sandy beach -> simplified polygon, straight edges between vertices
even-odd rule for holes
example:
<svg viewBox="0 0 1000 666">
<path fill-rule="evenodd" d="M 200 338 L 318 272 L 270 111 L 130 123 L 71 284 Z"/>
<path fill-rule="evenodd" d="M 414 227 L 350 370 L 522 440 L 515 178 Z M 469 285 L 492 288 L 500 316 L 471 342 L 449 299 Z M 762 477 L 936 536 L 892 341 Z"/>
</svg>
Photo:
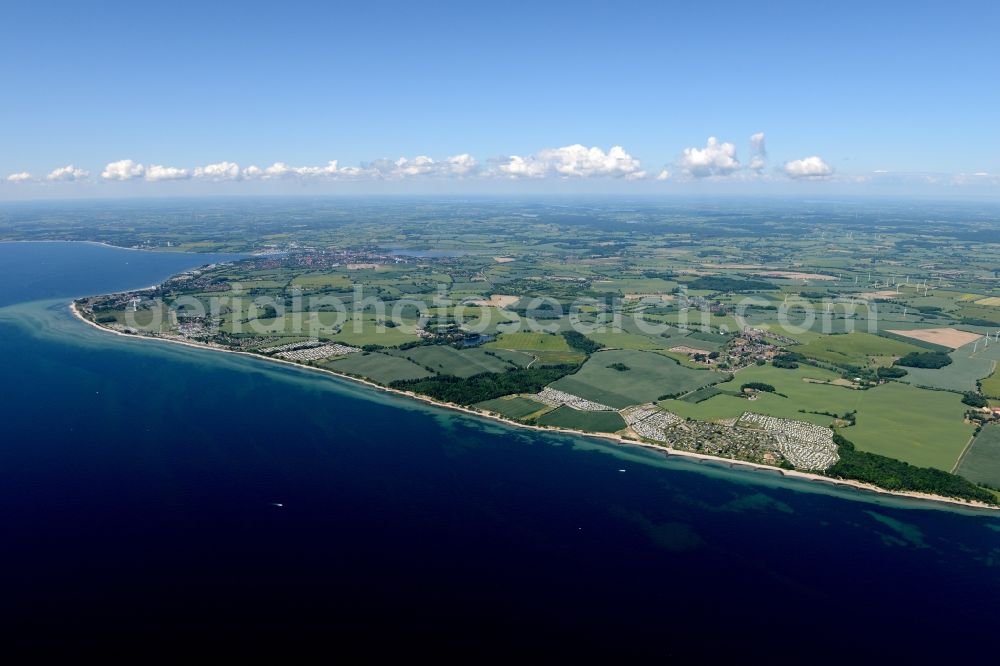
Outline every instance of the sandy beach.
<svg viewBox="0 0 1000 666">
<path fill-rule="evenodd" d="M 658 452 L 667 456 L 675 456 L 713 463 L 732 468 L 756 469 L 771 472 L 783 477 L 802 479 L 834 486 L 848 487 L 884 496 L 901 497 L 952 506 L 998 511 L 1000 507 L 979 502 L 910 491 L 893 491 L 857 481 L 842 479 L 806 472 L 784 469 L 768 465 L 713 456 L 676 449 L 614 434 L 586 432 L 563 428 L 542 426 L 522 423 L 505 418 L 499 414 L 452 403 L 437 401 L 427 396 L 383 386 L 365 379 L 291 361 L 194 342 L 152 336 L 128 334 L 105 327 L 89 320 L 77 309 L 75 302 L 70 302 L 69 308 L 74 317 L 97 330 L 131 339 L 145 340 L 176 344 L 198 349 L 241 355 L 264 361 L 283 364 L 303 370 L 320 373 L 365 385 L 374 389 L 421 401 L 433 406 L 461 412 L 472 416 L 500 422 L 513 427 L 551 433 L 561 433 L 610 441 L 623 445 L 637 446 Z"/>
</svg>

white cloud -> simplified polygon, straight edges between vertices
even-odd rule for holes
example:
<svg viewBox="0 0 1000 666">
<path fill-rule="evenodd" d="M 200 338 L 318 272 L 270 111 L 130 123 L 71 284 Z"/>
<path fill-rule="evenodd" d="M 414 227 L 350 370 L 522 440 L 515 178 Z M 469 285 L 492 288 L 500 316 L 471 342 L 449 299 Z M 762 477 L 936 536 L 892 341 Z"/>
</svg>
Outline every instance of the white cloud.
<svg viewBox="0 0 1000 666">
<path fill-rule="evenodd" d="M 741 165 L 736 156 L 736 148 L 734 144 L 727 142 L 720 143 L 716 137 L 709 137 L 705 148 L 685 148 L 679 162 L 680 167 L 686 175 L 697 178 L 720 176 L 726 176 L 740 169 Z"/>
<path fill-rule="evenodd" d="M 461 176 L 470 175 L 476 171 L 479 165 L 476 159 L 468 153 L 461 154 L 449 157 L 444 161 L 445 170 L 448 175 L 454 175 Z"/>
<path fill-rule="evenodd" d="M 147 181 L 158 181 L 181 180 L 188 179 L 191 175 L 188 169 L 158 165 L 152 165 L 146 170 L 145 177 Z"/>
<path fill-rule="evenodd" d="M 265 168 L 262 173 L 262 178 L 280 178 L 294 176 L 318 176 L 324 174 L 332 174 L 336 173 L 337 167 L 337 161 L 330 161 L 326 167 L 294 167 L 282 162 L 276 162 L 270 166 Z"/>
<path fill-rule="evenodd" d="M 432 173 L 436 170 L 437 166 L 436 162 L 431 158 L 427 156 L 417 156 L 411 159 L 401 157 L 393 163 L 393 167 L 389 171 L 389 176 L 406 177 L 428 175 Z"/>
<path fill-rule="evenodd" d="M 238 165 L 227 161 L 221 162 L 195 168 L 193 174 L 194 178 L 216 180 L 235 180 L 240 178 L 241 173 Z"/>
<path fill-rule="evenodd" d="M 76 168 L 71 164 L 66 166 L 57 168 L 50 172 L 46 178 L 51 181 L 73 181 L 85 179 L 89 176 L 89 172 L 83 169 Z"/>
<path fill-rule="evenodd" d="M 828 165 L 819 156 L 811 156 L 801 159 L 788 161 L 784 164 L 783 169 L 784 173 L 791 178 L 800 179 L 820 179 L 830 177 L 833 173 L 833 168 Z"/>
<path fill-rule="evenodd" d="M 514 155 L 501 162 L 498 167 L 501 174 L 513 178 L 541 178 L 549 176 L 590 178 L 588 177 L 620 177 L 630 180 L 645 178 L 647 174 L 642 170 L 640 162 L 627 153 L 621 146 L 615 146 L 606 152 L 597 147 L 588 148 L 579 144 L 558 148 L 544 149 L 533 155 L 525 157 Z"/>
<path fill-rule="evenodd" d="M 545 176 L 551 166 L 540 160 L 526 159 L 516 155 L 512 155 L 499 165 L 500 172 L 514 178 L 526 177 L 533 178 L 540 178 Z"/>
<path fill-rule="evenodd" d="M 353 179 L 368 178 L 392 180 L 417 177 L 462 177 L 475 173 L 480 165 L 470 154 L 460 154 L 439 161 L 424 155 L 411 158 L 401 157 L 395 160 L 383 159 L 373 161 L 362 166 L 340 166 L 337 160 L 331 160 L 324 166 L 295 166 L 282 162 L 277 162 L 266 168 L 250 166 L 243 170 L 243 177 L 249 179 L 299 178 L 304 179 Z"/>
<path fill-rule="evenodd" d="M 32 175 L 27 172 L 10 173 L 6 178 L 7 181 L 13 183 L 17 183 L 29 181 L 33 179 Z"/>
<path fill-rule="evenodd" d="M 430 159 L 418 157 L 411 160 L 402 157 L 396 160 L 385 158 L 378 159 L 363 164 L 354 171 L 353 176 L 377 179 L 400 179 L 406 176 L 406 171 L 411 171 L 410 175 L 424 175 L 419 172 L 427 172 L 428 168 L 424 161 Z"/>
<path fill-rule="evenodd" d="M 872 173 L 877 174 L 885 174 L 889 173 L 888 170 L 882 169 L 877 169 L 872 172 Z"/>
<path fill-rule="evenodd" d="M 1000 185 L 1000 175 L 993 174 L 983 171 L 969 173 L 959 173 L 952 176 L 946 181 L 953 185 L 966 186 L 991 186 Z"/>
<path fill-rule="evenodd" d="M 105 168 L 101 174 L 101 178 L 108 180 L 114 180 L 123 181 L 132 179 L 142 177 L 145 172 L 145 168 L 142 164 L 138 164 L 129 159 L 125 159 L 106 164 Z"/>
<path fill-rule="evenodd" d="M 271 166 L 264 168 L 252 165 L 244 169 L 242 173 L 243 178 L 252 179 L 305 178 L 330 178 L 340 176 L 352 170 L 348 168 L 341 168 L 336 160 L 331 160 L 324 166 L 293 166 L 283 162 L 275 162 Z"/>
<path fill-rule="evenodd" d="M 749 166 L 751 170 L 758 172 L 765 168 L 767 155 L 765 136 L 764 132 L 758 132 L 750 136 L 751 150 L 751 160 Z"/>
<path fill-rule="evenodd" d="M 656 180 L 661 181 L 665 181 L 670 179 L 671 175 L 669 171 L 664 169 L 656 176 Z"/>
<path fill-rule="evenodd" d="M 395 161 L 383 160 L 378 160 L 368 165 L 368 169 L 377 177 L 388 179 L 399 179 L 417 177 L 462 177 L 474 174 L 479 166 L 478 162 L 468 153 L 449 157 L 439 161 L 425 155 L 417 156 L 413 158 L 401 157 Z"/>
<path fill-rule="evenodd" d="M 359 178 L 372 175 L 373 171 L 371 169 L 363 167 L 339 167 L 338 172 L 339 175 L 347 178 Z"/>
</svg>

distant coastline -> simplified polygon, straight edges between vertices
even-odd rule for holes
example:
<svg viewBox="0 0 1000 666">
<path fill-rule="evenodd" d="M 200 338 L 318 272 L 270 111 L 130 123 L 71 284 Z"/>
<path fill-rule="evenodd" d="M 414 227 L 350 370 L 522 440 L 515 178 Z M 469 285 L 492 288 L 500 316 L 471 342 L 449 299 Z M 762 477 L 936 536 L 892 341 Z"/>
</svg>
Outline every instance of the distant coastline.
<svg viewBox="0 0 1000 666">
<path fill-rule="evenodd" d="M 35 240 L 21 239 L 0 239 L 0 243 L 7 243 L 11 244 L 18 243 L 77 243 L 101 246 L 112 249 L 142 252 L 160 252 L 161 250 L 150 248 L 136 248 L 110 244 L 102 241 L 62 239 L 39 239 Z M 198 253 L 194 253 L 180 250 L 167 249 L 166 251 L 174 252 L 178 254 L 191 254 L 197 256 Z"/>
<path fill-rule="evenodd" d="M 971 500 L 964 500 L 937 495 L 908 491 L 895 491 L 852 480 L 840 479 L 802 471 L 785 469 L 769 465 L 714 456 L 686 451 L 607 433 L 596 433 L 557 427 L 532 425 L 511 420 L 496 413 L 441 401 L 409 391 L 404 391 L 381 385 L 363 378 L 339 373 L 331 370 L 248 352 L 229 349 L 193 342 L 153 336 L 127 334 L 101 325 L 84 317 L 77 307 L 75 301 L 70 301 L 69 308 L 74 317 L 97 330 L 131 339 L 159 341 L 199 349 L 246 356 L 263 361 L 277 363 L 352 381 L 385 392 L 417 400 L 433 406 L 499 422 L 514 427 L 542 432 L 568 434 L 611 441 L 621 445 L 631 445 L 658 452 L 668 457 L 675 456 L 717 464 L 731 468 L 744 468 L 770 472 L 785 478 L 796 478 L 836 486 L 848 487 L 884 496 L 904 498 L 968 509 L 1000 511 L 1000 507 Z"/>
</svg>

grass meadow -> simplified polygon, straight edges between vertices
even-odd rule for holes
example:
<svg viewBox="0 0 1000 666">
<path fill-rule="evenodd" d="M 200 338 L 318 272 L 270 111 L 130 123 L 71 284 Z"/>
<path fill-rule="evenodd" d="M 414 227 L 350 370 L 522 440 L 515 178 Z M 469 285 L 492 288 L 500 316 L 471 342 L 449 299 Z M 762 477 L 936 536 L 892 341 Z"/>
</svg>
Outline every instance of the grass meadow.
<svg viewBox="0 0 1000 666">
<path fill-rule="evenodd" d="M 632 350 L 611 350 L 594 353 L 577 373 L 559 379 L 552 384 L 553 388 L 620 409 L 627 406 L 653 401 L 663 395 L 690 391 L 725 379 L 726 375 L 706 370 L 697 370 L 685 367 L 663 355 L 652 352 Z M 623 364 L 628 370 L 620 370 L 608 367 L 613 364 Z"/>
<path fill-rule="evenodd" d="M 985 425 L 975 440 L 959 466 L 957 473 L 976 483 L 986 484 L 994 488 L 1000 488 L 1000 426 L 994 425 Z"/>
<path fill-rule="evenodd" d="M 564 405 L 541 416 L 538 420 L 539 425 L 543 425 L 575 429 L 592 432 L 615 432 L 626 427 L 624 419 L 616 412 L 600 412 L 576 410 Z"/>
</svg>

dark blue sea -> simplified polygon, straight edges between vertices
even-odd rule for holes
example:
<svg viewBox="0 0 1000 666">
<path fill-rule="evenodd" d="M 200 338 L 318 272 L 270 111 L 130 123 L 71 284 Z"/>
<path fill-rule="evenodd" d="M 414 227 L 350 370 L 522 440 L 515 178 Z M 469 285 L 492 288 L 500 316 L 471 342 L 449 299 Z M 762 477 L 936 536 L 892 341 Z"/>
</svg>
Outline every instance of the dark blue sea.
<svg viewBox="0 0 1000 666">
<path fill-rule="evenodd" d="M 371 657 L 552 658 L 709 660 L 722 654 L 751 661 L 908 661 L 995 655 L 1000 614 L 1000 518 L 976 512 L 780 479 L 773 475 L 681 460 L 586 438 L 529 432 L 438 409 L 329 377 L 245 357 L 105 334 L 74 320 L 66 309 L 71 297 L 144 286 L 218 257 L 126 251 L 84 243 L 0 244 L 0 598 L 4 647 L 31 643 L 38 650 L 125 652 L 140 658 L 166 654 L 309 654 L 318 658 Z"/>
</svg>

